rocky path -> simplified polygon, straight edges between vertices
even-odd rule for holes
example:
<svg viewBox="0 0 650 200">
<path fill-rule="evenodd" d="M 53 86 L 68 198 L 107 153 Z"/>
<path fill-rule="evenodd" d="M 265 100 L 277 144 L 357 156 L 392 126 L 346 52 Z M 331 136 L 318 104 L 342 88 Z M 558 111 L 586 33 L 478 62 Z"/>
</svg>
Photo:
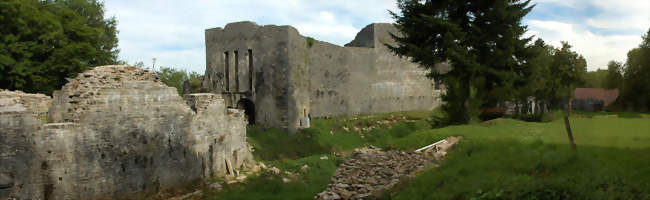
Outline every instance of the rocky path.
<svg viewBox="0 0 650 200">
<path fill-rule="evenodd" d="M 315 199 L 329 200 L 348 199 L 374 199 L 374 195 L 379 191 L 392 188 L 402 179 L 412 175 L 413 173 L 427 168 L 433 165 L 432 159 L 442 159 L 446 154 L 450 147 L 457 143 L 461 137 L 449 137 L 443 142 L 433 147 L 421 152 L 389 151 L 382 151 L 380 148 L 368 147 L 356 150 L 335 172 L 332 179 L 332 183 L 327 186 L 326 190 L 316 195 Z"/>
</svg>

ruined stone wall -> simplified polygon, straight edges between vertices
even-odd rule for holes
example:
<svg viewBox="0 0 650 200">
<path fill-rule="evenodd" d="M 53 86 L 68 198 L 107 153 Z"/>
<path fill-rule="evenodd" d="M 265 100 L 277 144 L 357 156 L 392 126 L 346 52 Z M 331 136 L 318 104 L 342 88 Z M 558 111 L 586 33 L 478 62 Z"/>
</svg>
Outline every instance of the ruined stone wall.
<svg viewBox="0 0 650 200">
<path fill-rule="evenodd" d="M 308 127 L 307 116 L 320 117 L 343 116 L 413 110 L 421 110 L 432 109 L 440 104 L 439 94 L 441 90 L 434 90 L 434 82 L 426 77 L 426 71 L 404 58 L 400 58 L 392 54 L 383 44 L 392 42 L 389 32 L 398 32 L 391 24 L 372 24 L 364 28 L 351 43 L 343 47 L 303 37 L 295 28 L 288 26 L 259 26 L 252 22 L 238 22 L 226 25 L 224 29 L 218 28 L 206 30 L 206 77 L 203 83 L 204 89 L 213 93 L 223 94 L 228 106 L 236 108 L 238 99 L 251 99 L 255 104 L 255 122 L 264 126 L 278 128 L 294 133 L 299 129 Z M 248 89 L 243 86 L 247 80 L 252 80 Z M 252 63 L 252 69 L 245 68 Z M 240 52 L 234 56 L 234 50 Z M 250 52 L 245 56 L 241 52 Z M 248 57 L 252 51 L 252 57 Z"/>
<path fill-rule="evenodd" d="M 388 32 L 397 33 L 396 29 L 390 24 L 371 24 L 362 29 L 354 40 L 344 47 L 338 46 L 323 42 L 316 41 L 313 46 L 305 48 L 309 56 L 309 62 L 311 89 L 311 116 L 316 117 L 345 116 L 413 110 L 426 110 L 434 108 L 440 104 L 440 90 L 434 90 L 433 81 L 426 77 L 426 70 L 420 68 L 406 59 L 395 56 L 384 44 L 393 42 Z"/>
<path fill-rule="evenodd" d="M 196 94 L 186 95 L 186 100 L 177 95 L 176 90 L 161 83 L 153 73 L 132 67 L 120 66 L 101 66 L 79 75 L 54 94 L 54 100 L 50 109 L 50 120 L 55 123 L 41 124 L 29 110 L 20 108 L 22 104 L 0 105 L 0 126 L 7 127 L 0 130 L 1 166 L 11 166 L 0 170 L 0 198 L 13 197 L 21 199 L 77 199 L 118 198 L 128 196 L 136 192 L 151 191 L 185 184 L 208 177 L 226 174 L 226 162 L 230 162 L 234 169 L 243 169 L 253 161 L 245 139 L 245 120 L 240 110 L 226 110 L 223 98 L 213 94 Z M 3 98 L 0 94 L 0 102 L 8 102 Z"/>
<path fill-rule="evenodd" d="M 206 70 L 203 85 L 204 89 L 212 93 L 222 94 L 228 107 L 236 107 L 239 99 L 248 99 L 255 103 L 256 123 L 269 127 L 287 129 L 289 102 L 290 94 L 289 89 L 288 48 L 289 43 L 287 35 L 291 26 L 259 26 L 252 22 L 230 23 L 223 28 L 206 29 Z M 248 56 L 252 53 L 252 59 Z M 234 55 L 237 50 L 237 56 Z"/>
</svg>

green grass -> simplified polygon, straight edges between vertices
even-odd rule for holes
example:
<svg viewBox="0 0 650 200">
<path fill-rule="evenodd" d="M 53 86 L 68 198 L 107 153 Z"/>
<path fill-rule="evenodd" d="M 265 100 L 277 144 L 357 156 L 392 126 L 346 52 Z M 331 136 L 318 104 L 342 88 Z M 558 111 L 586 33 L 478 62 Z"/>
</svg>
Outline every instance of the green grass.
<svg viewBox="0 0 650 200">
<path fill-rule="evenodd" d="M 324 190 L 329 182 L 332 175 L 339 164 L 342 163 L 342 159 L 331 155 L 326 155 L 329 159 L 321 161 L 320 157 L 325 155 L 313 155 L 304 158 L 292 160 L 288 159 L 284 159 L 271 162 L 272 166 L 276 166 L 284 171 L 288 171 L 299 174 L 298 180 L 294 180 L 288 183 L 284 183 L 281 176 L 268 173 L 262 173 L 254 177 L 248 178 L 244 184 L 236 185 L 226 185 L 223 191 L 219 192 L 211 190 L 206 191 L 203 198 L 206 199 L 275 199 L 279 200 L 300 199 L 313 199 L 314 196 Z M 304 173 L 299 169 L 306 164 L 310 168 Z"/>
<path fill-rule="evenodd" d="M 650 120 L 642 118 L 571 118 L 571 123 L 578 150 L 577 153 L 570 150 L 563 122 L 559 120 L 548 123 L 532 123 L 506 119 L 499 119 L 486 124 L 457 126 L 418 132 L 411 137 L 405 138 L 406 144 L 431 138 L 439 138 L 452 134 L 461 135 L 465 137 L 439 168 L 427 170 L 412 181 L 404 184 L 396 190 L 393 199 L 581 199 L 650 199 L 650 156 Z"/>
<path fill-rule="evenodd" d="M 568 141 L 562 119 L 546 123 L 527 122 L 511 119 L 498 119 L 482 123 L 434 129 L 425 121 L 430 112 L 406 112 L 376 115 L 329 119 L 312 119 L 312 127 L 292 136 L 277 130 L 264 130 L 254 127 L 248 129 L 249 142 L 257 150 L 253 153 L 257 159 L 285 170 L 297 172 L 302 165 L 307 164 L 310 168 L 307 173 L 300 175 L 300 181 L 284 184 L 277 175 L 264 174 L 251 178 L 244 184 L 227 187 L 220 193 L 208 192 L 204 197 L 208 199 L 310 199 L 325 188 L 338 164 L 344 159 L 331 156 L 333 152 L 348 152 L 355 148 L 370 145 L 391 149 L 413 150 L 452 135 L 461 135 L 465 137 L 442 163 L 440 167 L 424 171 L 417 177 L 400 185 L 384 198 L 391 199 L 632 199 L 650 199 L 650 119 L 641 114 L 637 117 L 620 117 L 616 118 L 592 117 L 599 113 L 578 113 L 570 119 L 578 151 L 574 152 L 569 149 Z M 373 130 L 357 132 L 351 127 L 377 127 Z M 389 126 L 381 121 L 407 118 Z M 319 160 L 321 155 L 330 155 L 328 160 Z"/>
</svg>

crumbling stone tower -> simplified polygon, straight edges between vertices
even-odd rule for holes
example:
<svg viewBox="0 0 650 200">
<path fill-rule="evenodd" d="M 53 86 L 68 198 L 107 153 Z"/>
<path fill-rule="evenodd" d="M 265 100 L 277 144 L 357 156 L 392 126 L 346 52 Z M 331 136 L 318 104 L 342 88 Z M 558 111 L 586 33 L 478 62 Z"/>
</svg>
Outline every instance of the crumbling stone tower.
<svg viewBox="0 0 650 200">
<path fill-rule="evenodd" d="M 426 71 L 406 59 L 397 57 L 388 50 L 384 44 L 392 42 L 389 32 L 398 33 L 391 24 L 374 23 L 367 26 L 359 32 L 354 40 L 343 47 L 301 36 L 296 29 L 290 26 L 277 26 L 273 25 L 259 26 L 252 22 L 238 22 L 229 24 L 222 28 L 207 29 L 205 33 L 206 45 L 206 70 L 203 85 L 204 89 L 213 93 L 222 94 L 227 106 L 244 109 L 251 123 L 257 123 L 267 127 L 273 127 L 283 129 L 292 133 L 309 125 L 307 117 L 323 117 L 344 116 L 414 110 L 432 109 L 440 104 L 439 90 L 432 80 L 426 78 Z"/>
</svg>

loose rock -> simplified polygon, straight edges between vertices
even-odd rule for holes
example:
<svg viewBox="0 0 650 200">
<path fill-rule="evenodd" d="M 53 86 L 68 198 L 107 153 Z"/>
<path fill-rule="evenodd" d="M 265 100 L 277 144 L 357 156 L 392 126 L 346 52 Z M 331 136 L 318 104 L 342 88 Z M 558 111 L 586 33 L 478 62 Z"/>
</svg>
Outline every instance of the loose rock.
<svg viewBox="0 0 650 200">
<path fill-rule="evenodd" d="M 367 199 L 378 192 L 385 189 L 389 189 L 399 183 L 400 179 L 406 178 L 415 172 L 423 169 L 432 164 L 432 160 L 444 156 L 446 152 L 453 144 L 457 143 L 459 138 L 449 137 L 447 142 L 439 148 L 432 148 L 439 151 L 420 152 L 386 151 L 371 146 L 364 148 L 355 150 L 353 154 L 336 170 L 332 178 L 332 183 L 327 186 L 326 190 L 316 195 L 315 199 L 329 200 L 342 199 Z"/>
</svg>

